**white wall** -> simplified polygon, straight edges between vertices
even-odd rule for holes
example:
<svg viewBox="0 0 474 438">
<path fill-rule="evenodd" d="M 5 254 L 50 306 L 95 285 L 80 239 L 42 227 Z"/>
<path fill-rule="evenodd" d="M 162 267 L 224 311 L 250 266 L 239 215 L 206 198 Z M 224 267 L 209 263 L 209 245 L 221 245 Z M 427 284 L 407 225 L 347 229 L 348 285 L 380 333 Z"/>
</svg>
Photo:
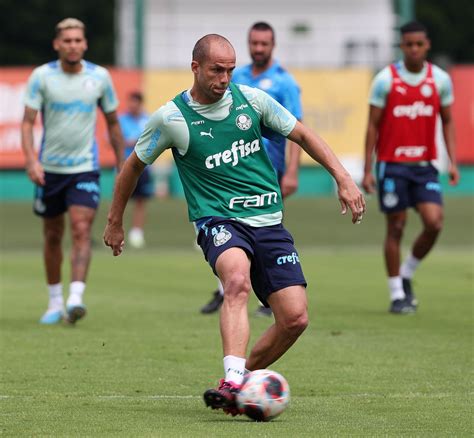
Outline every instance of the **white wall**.
<svg viewBox="0 0 474 438">
<path fill-rule="evenodd" d="M 187 68 L 191 60 L 191 52 L 196 40 L 208 33 L 219 33 L 228 38 L 236 49 L 239 64 L 249 62 L 246 42 L 248 29 L 255 21 L 267 21 L 275 28 L 277 40 L 276 57 L 287 67 L 339 67 L 347 65 L 364 65 L 378 68 L 391 60 L 394 34 L 395 18 L 391 5 L 391 0 L 292 0 L 242 0 L 238 1 L 222 0 L 145 0 L 144 66 L 148 68 Z M 304 26 L 309 30 L 304 36 L 293 31 L 294 26 Z M 347 47 L 352 40 L 354 49 L 349 53 Z"/>
</svg>

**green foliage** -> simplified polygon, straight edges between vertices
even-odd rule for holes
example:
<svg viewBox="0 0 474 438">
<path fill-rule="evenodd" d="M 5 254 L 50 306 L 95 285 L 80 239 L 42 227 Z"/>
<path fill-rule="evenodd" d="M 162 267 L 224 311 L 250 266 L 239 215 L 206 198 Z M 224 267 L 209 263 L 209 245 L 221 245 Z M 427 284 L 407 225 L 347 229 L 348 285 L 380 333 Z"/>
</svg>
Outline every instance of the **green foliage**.
<svg viewBox="0 0 474 438">
<path fill-rule="evenodd" d="M 430 56 L 434 58 L 442 56 L 447 56 L 453 63 L 474 63 L 474 29 L 472 22 L 474 15 L 474 2 L 471 0 L 439 0 L 435 1 L 431 0 L 416 0 L 416 18 L 427 26 L 432 45 Z"/>
<path fill-rule="evenodd" d="M 55 25 L 64 18 L 73 17 L 81 20 L 86 24 L 89 48 L 85 55 L 86 59 L 92 62 L 109 65 L 114 63 L 114 16 L 115 0 L 87 0 L 75 1 L 53 0 L 25 0 L 20 2 L 12 0 L 0 0 L 0 27 L 2 35 L 0 39 L 0 57 L 2 65 L 39 65 L 57 58 L 52 46 Z"/>
</svg>

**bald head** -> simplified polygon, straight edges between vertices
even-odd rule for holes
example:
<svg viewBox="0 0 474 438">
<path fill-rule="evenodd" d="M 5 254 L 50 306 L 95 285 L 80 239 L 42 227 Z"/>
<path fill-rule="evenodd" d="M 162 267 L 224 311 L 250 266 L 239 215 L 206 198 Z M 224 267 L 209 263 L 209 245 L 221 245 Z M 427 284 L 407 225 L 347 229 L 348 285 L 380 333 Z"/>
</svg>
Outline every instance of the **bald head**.
<svg viewBox="0 0 474 438">
<path fill-rule="evenodd" d="M 220 35 L 216 34 L 208 34 L 203 37 L 197 41 L 194 47 L 192 54 L 192 60 L 201 63 L 209 59 L 210 55 L 214 48 L 230 49 L 235 52 L 233 47 L 231 43 L 224 37 Z"/>
</svg>

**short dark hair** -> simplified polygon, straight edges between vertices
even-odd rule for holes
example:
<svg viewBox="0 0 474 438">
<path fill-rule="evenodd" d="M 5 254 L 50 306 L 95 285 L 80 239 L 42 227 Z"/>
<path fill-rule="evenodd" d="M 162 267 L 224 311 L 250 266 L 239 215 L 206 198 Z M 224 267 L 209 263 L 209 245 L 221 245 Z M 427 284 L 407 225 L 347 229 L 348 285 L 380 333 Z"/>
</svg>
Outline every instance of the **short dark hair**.
<svg viewBox="0 0 474 438">
<path fill-rule="evenodd" d="M 133 91 L 129 93 L 129 98 L 132 99 L 136 100 L 140 102 L 143 102 L 143 94 L 139 91 Z"/>
<path fill-rule="evenodd" d="M 207 34 L 198 40 L 195 45 L 192 52 L 192 59 L 198 62 L 202 62 L 208 57 L 209 53 L 209 48 L 211 43 L 216 41 L 222 44 L 227 45 L 234 48 L 228 39 L 218 34 Z"/>
<path fill-rule="evenodd" d="M 273 28 L 269 23 L 261 21 L 262 22 L 257 22 L 252 25 L 249 30 L 249 35 L 253 30 L 262 31 L 271 31 L 273 41 L 275 41 L 275 33 Z"/>
<path fill-rule="evenodd" d="M 421 23 L 417 21 L 412 21 L 407 23 L 400 27 L 400 33 L 403 35 L 407 33 L 419 32 L 423 32 L 427 35 L 428 34 L 426 26 Z"/>
</svg>

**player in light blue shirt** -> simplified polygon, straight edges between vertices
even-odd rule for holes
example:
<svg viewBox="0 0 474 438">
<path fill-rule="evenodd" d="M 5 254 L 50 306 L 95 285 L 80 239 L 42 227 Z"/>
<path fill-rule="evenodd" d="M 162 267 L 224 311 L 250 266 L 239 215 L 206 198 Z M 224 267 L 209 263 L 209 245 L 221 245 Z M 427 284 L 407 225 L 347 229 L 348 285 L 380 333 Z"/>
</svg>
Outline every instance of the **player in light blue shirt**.
<svg viewBox="0 0 474 438">
<path fill-rule="evenodd" d="M 147 200 L 153 196 L 154 188 L 152 173 L 148 166 L 141 175 L 132 196 L 134 200 L 132 215 L 132 225 L 128 236 L 128 240 L 131 246 L 135 248 L 142 248 L 145 244 L 144 233 L 144 229 L 146 214 L 146 206 Z M 144 130 L 150 116 L 143 110 L 143 95 L 136 91 L 129 94 L 127 102 L 127 111 L 119 116 L 120 123 L 125 142 L 125 159 L 133 152 L 136 143 L 141 134 Z"/>
<path fill-rule="evenodd" d="M 248 36 L 249 52 L 252 59 L 252 63 L 235 69 L 231 79 L 235 83 L 261 89 L 272 97 L 295 116 L 297 120 L 302 120 L 302 108 L 300 96 L 300 89 L 293 76 L 282 67 L 277 60 L 273 59 L 273 50 L 275 46 L 275 34 L 272 26 L 265 22 L 257 22 L 251 26 Z M 287 138 L 264 127 L 262 131 L 264 144 L 268 155 L 277 174 L 283 198 L 297 191 L 298 183 L 298 170 L 301 148 L 296 144 L 288 140 L 288 165 L 286 165 L 286 150 Z M 214 293 L 211 300 L 200 309 L 203 314 L 215 313 L 220 307 L 223 301 L 223 288 L 219 281 L 218 288 Z M 271 309 L 261 306 L 257 309 L 257 315 L 271 316 Z"/>
<path fill-rule="evenodd" d="M 267 93 L 295 116 L 298 120 L 302 120 L 302 110 L 300 94 L 300 88 L 291 74 L 283 68 L 277 60 L 273 59 L 273 50 L 275 46 L 275 36 L 273 28 L 266 22 L 257 22 L 249 29 L 249 51 L 252 59 L 252 63 L 235 69 L 232 78 L 233 82 L 261 89 Z M 267 136 L 264 140 L 266 149 L 279 178 L 283 197 L 288 196 L 296 191 L 298 183 L 298 172 L 300 149 L 296 144 L 289 142 L 288 167 L 285 162 L 286 138 L 278 134 L 264 130 L 263 134 Z"/>
<path fill-rule="evenodd" d="M 91 229 L 100 197 L 98 147 L 94 137 L 98 105 L 105 115 L 110 139 L 116 157 L 117 167 L 120 168 L 123 161 L 123 140 L 116 113 L 118 102 L 110 76 L 106 69 L 83 60 L 83 56 L 87 48 L 84 23 L 76 19 L 68 18 L 58 23 L 53 44 L 59 59 L 36 68 L 29 79 L 25 99 L 25 111 L 21 129 L 22 135 L 22 147 L 25 155 L 27 175 L 36 186 L 35 191 L 34 212 L 43 218 L 44 248 L 44 258 L 49 296 L 48 309 L 39 321 L 44 324 L 55 324 L 64 319 L 73 324 L 85 315 L 86 310 L 82 298 L 91 255 Z M 68 213 L 72 236 L 70 293 L 64 310 L 61 276 L 62 248 L 62 238 L 64 234 L 66 212 Z M 41 112 L 44 129 L 39 158 L 34 149 L 33 128 L 38 111 Z"/>
</svg>

